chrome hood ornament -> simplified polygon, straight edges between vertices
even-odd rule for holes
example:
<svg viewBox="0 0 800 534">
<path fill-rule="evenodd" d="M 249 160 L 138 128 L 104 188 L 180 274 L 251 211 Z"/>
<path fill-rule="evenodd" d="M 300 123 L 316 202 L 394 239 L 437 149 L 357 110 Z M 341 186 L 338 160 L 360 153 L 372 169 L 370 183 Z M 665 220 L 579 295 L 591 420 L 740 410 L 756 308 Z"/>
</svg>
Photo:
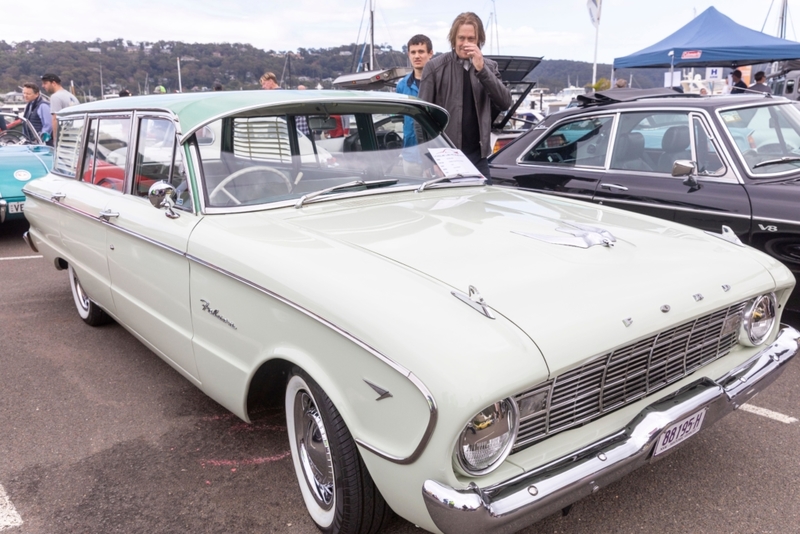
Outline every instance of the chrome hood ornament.
<svg viewBox="0 0 800 534">
<path fill-rule="evenodd" d="M 592 226 L 575 223 L 570 223 L 569 226 L 562 226 L 555 229 L 573 237 L 535 234 L 513 231 L 512 232 L 523 236 L 554 244 L 583 248 L 589 248 L 596 245 L 608 247 L 613 247 L 616 242 L 616 238 L 608 231 L 604 229 Z"/>
<path fill-rule="evenodd" d="M 721 233 L 715 233 L 710 231 L 706 231 L 707 234 L 724 240 L 739 246 L 745 246 L 735 233 L 730 227 L 726 225 L 722 225 Z"/>
<path fill-rule="evenodd" d="M 495 319 L 495 317 L 483 298 L 474 286 L 470 285 L 468 295 L 456 290 L 450 292 L 451 294 L 463 302 L 467 304 L 480 313 L 491 319 Z"/>
</svg>

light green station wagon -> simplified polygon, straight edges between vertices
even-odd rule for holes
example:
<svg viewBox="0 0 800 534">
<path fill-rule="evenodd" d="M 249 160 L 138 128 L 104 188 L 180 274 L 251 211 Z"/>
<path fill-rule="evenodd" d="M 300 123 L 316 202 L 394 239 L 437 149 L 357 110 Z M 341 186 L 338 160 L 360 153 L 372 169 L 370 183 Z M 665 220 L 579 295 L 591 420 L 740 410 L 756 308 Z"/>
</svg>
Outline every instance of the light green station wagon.
<svg viewBox="0 0 800 534">
<path fill-rule="evenodd" d="M 260 91 L 131 97 L 77 106 L 61 111 L 52 173 L 26 184 L 27 243 L 58 269 L 67 269 L 77 311 L 89 326 L 115 320 L 205 393 L 247 422 L 258 400 L 277 394 L 285 409 L 294 467 L 307 511 L 322 531 L 332 533 L 378 533 L 392 511 L 429 531 L 452 533 L 513 532 L 546 517 L 647 463 L 662 458 L 769 385 L 798 352 L 798 331 L 780 324 L 780 315 L 796 280 L 778 261 L 743 245 L 724 227 L 715 235 L 670 222 L 577 201 L 491 186 L 478 173 L 449 171 L 440 156 L 453 150 L 443 133 L 447 112 L 421 101 L 387 93 Z M 412 119 L 421 144 L 404 147 L 403 119 Z"/>
</svg>

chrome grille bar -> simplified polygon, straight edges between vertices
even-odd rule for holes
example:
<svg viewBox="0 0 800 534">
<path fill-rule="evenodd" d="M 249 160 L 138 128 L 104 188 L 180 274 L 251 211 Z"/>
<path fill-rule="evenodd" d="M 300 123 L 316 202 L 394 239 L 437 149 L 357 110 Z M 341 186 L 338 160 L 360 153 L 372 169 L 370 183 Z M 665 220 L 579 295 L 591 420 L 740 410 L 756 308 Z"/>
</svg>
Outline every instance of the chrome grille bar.
<svg viewBox="0 0 800 534">
<path fill-rule="evenodd" d="M 579 367 L 561 374 L 550 383 L 539 385 L 516 396 L 518 405 L 549 388 L 549 395 L 543 408 L 529 414 L 521 408 L 521 421 L 513 452 L 518 451 L 550 435 L 587 422 L 633 402 L 687 376 L 703 366 L 728 354 L 737 343 L 742 314 L 746 301 L 682 324 L 593 359 Z"/>
</svg>

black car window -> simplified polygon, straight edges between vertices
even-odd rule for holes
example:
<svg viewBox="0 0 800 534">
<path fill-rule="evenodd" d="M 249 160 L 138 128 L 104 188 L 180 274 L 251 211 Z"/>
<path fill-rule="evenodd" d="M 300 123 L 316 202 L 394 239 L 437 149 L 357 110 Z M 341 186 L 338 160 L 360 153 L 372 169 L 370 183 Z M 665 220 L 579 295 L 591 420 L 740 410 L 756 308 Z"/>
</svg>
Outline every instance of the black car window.
<svg viewBox="0 0 800 534">
<path fill-rule="evenodd" d="M 523 156 L 522 162 L 550 164 L 565 166 L 577 166 L 604 167 L 613 120 L 613 116 L 603 116 L 584 119 L 563 124 L 555 129 Z"/>
<path fill-rule="evenodd" d="M 719 152 L 715 141 L 711 139 L 702 121 L 699 117 L 693 117 L 694 138 L 697 172 L 700 175 L 708 176 L 721 175 L 725 173 L 725 167 L 719 155 Z"/>
<path fill-rule="evenodd" d="M 680 159 L 691 160 L 690 137 L 688 112 L 647 111 L 641 112 L 622 113 L 613 149 L 611 164 L 611 169 L 629 170 L 671 173 L 673 162 Z"/>
</svg>

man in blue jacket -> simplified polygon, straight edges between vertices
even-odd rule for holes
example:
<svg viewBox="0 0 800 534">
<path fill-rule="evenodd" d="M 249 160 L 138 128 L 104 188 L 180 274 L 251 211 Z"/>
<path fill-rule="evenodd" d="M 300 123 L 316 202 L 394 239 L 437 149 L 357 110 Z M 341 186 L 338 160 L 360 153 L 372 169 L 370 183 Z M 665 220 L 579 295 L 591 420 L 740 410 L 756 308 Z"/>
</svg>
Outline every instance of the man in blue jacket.
<svg viewBox="0 0 800 534">
<path fill-rule="evenodd" d="M 427 36 L 419 34 L 412 37 L 407 44 L 407 52 L 413 71 L 401 79 L 396 88 L 397 93 L 415 96 L 419 95 L 419 85 L 424 67 L 433 56 L 432 43 Z M 421 170 L 418 152 L 413 150 L 403 150 L 403 157 L 404 171 L 409 175 L 421 174 Z M 403 138 L 403 148 L 418 145 L 414 125 L 414 120 L 407 115 L 404 119 Z"/>
</svg>

